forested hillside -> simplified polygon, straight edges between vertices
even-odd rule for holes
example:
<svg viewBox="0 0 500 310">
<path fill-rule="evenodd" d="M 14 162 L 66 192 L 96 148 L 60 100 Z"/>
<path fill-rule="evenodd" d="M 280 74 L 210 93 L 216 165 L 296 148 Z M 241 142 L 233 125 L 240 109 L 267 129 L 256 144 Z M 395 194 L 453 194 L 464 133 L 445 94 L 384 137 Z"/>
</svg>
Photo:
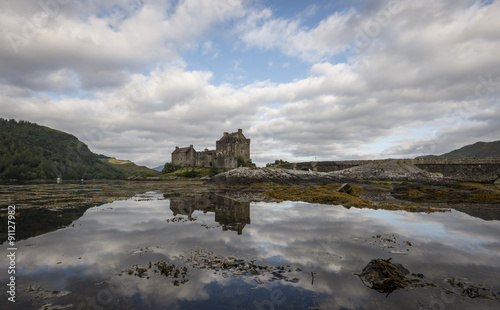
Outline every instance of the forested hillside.
<svg viewBox="0 0 500 310">
<path fill-rule="evenodd" d="M 41 179 L 54 179 L 58 177 L 65 179 L 116 179 L 125 177 L 122 172 L 102 162 L 97 155 L 91 152 L 87 146 L 73 135 L 25 121 L 7 120 L 0 118 L 0 179 L 18 179 L 22 180 Z"/>
</svg>

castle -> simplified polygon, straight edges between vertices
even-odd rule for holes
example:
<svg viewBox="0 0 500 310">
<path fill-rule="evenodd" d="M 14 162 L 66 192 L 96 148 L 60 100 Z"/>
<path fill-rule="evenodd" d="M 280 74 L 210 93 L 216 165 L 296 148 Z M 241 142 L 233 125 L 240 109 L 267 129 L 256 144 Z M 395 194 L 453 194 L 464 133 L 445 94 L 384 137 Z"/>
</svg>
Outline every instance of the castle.
<svg viewBox="0 0 500 310">
<path fill-rule="evenodd" d="M 238 132 L 230 133 L 224 132 L 223 136 L 216 142 L 216 150 L 211 150 L 205 149 L 203 152 L 197 152 L 192 146 L 180 148 L 178 146 L 172 153 L 171 162 L 182 166 L 183 167 L 194 167 L 198 166 L 209 167 L 215 166 L 219 168 L 224 168 L 229 169 L 236 168 L 238 164 L 238 157 L 242 158 L 246 161 L 250 161 L 250 139 L 247 139 L 243 134 L 242 129 L 238 129 Z"/>
</svg>

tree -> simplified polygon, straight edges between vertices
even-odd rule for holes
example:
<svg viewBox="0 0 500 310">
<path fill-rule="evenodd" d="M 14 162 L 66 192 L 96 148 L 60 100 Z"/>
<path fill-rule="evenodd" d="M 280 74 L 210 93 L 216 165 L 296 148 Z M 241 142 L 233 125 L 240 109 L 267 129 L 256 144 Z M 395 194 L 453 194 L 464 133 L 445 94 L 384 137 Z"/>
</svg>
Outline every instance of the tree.
<svg viewBox="0 0 500 310">
<path fill-rule="evenodd" d="M 170 173 L 181 169 L 182 167 L 181 165 L 175 164 L 168 162 L 164 164 L 164 168 L 162 169 L 162 173 L 167 174 L 165 173 Z"/>
<path fill-rule="evenodd" d="M 181 176 L 188 178 L 194 178 L 199 176 L 199 172 L 194 169 L 196 168 L 192 167 L 191 169 L 186 171 L 181 174 Z"/>
<path fill-rule="evenodd" d="M 246 167 L 255 168 L 256 166 L 257 165 L 253 164 L 251 160 L 247 161 L 241 156 L 238 156 L 237 159 L 237 167 Z"/>
<path fill-rule="evenodd" d="M 83 176 L 95 179 L 97 175 L 106 175 L 110 178 L 123 178 L 122 174 L 111 166 L 103 165 L 97 155 L 91 152 L 85 144 L 72 135 L 56 130 L 25 121 L 7 120 L 0 118 L 0 179 L 49 179 L 58 177 L 79 179 Z"/>
<path fill-rule="evenodd" d="M 281 159 L 277 160 L 276 159 L 274 163 L 268 163 L 267 162 L 266 167 L 275 167 L 279 166 L 283 164 L 287 164 L 290 162 L 286 161 L 285 161 Z"/>
<path fill-rule="evenodd" d="M 215 164 L 211 166 L 209 171 L 208 176 L 211 177 L 216 175 L 220 173 L 220 171 Z"/>
</svg>

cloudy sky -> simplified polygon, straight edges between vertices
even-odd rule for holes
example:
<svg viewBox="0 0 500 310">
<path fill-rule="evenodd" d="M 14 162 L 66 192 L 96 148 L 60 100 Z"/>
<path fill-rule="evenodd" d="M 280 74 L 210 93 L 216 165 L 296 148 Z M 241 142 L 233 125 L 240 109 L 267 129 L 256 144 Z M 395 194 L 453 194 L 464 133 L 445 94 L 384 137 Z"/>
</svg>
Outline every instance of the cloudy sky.
<svg viewBox="0 0 500 310">
<path fill-rule="evenodd" d="M 224 131 L 233 132 L 240 128 L 251 141 L 251 158 L 259 165 L 279 159 L 294 161 L 387 158 L 409 158 L 425 154 L 441 154 L 470 143 L 500 140 L 500 1 L 428 0 L 339 1 L 257 0 L 27 0 L 0 2 L 0 117 L 27 120 L 71 133 L 89 145 L 92 151 L 154 167 L 167 162 L 174 147 L 194 144 L 195 149 L 213 148 Z"/>
</svg>

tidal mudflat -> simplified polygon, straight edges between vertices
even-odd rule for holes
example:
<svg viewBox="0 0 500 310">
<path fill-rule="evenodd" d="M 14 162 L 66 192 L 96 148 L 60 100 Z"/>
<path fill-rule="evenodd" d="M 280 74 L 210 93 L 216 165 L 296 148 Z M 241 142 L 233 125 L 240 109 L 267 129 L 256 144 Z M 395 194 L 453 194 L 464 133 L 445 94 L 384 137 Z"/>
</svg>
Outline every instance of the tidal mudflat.
<svg viewBox="0 0 500 310">
<path fill-rule="evenodd" d="M 400 210 L 378 210 L 299 202 L 248 202 L 214 193 L 202 186 L 194 185 L 182 186 L 174 182 L 160 182 L 155 185 L 121 182 L 110 186 L 92 187 L 91 197 L 98 197 L 103 191 L 115 196 L 109 201 L 99 200 L 80 201 L 81 197 L 68 198 L 72 208 L 64 208 L 56 198 L 57 207 L 50 209 L 50 196 L 59 197 L 45 187 L 40 196 L 44 208 L 18 208 L 16 275 L 16 309 L 183 309 L 469 309 L 498 308 L 500 304 L 500 221 L 465 213 L 451 208 L 451 212 L 408 212 Z M 403 281 L 388 282 L 388 288 L 370 284 L 369 268 L 374 260 L 392 263 L 402 271 Z M 57 191 L 76 193 L 75 188 L 82 184 L 52 184 Z M 7 261 L 3 258 L 0 276 L 1 284 L 8 283 Z M 8 248 L 5 240 L 6 218 L 1 216 L 2 248 Z M 2 309 L 14 308 L 4 292 L 0 305 Z M 20 196 L 13 195 L 8 203 L 23 202 Z"/>
</svg>

